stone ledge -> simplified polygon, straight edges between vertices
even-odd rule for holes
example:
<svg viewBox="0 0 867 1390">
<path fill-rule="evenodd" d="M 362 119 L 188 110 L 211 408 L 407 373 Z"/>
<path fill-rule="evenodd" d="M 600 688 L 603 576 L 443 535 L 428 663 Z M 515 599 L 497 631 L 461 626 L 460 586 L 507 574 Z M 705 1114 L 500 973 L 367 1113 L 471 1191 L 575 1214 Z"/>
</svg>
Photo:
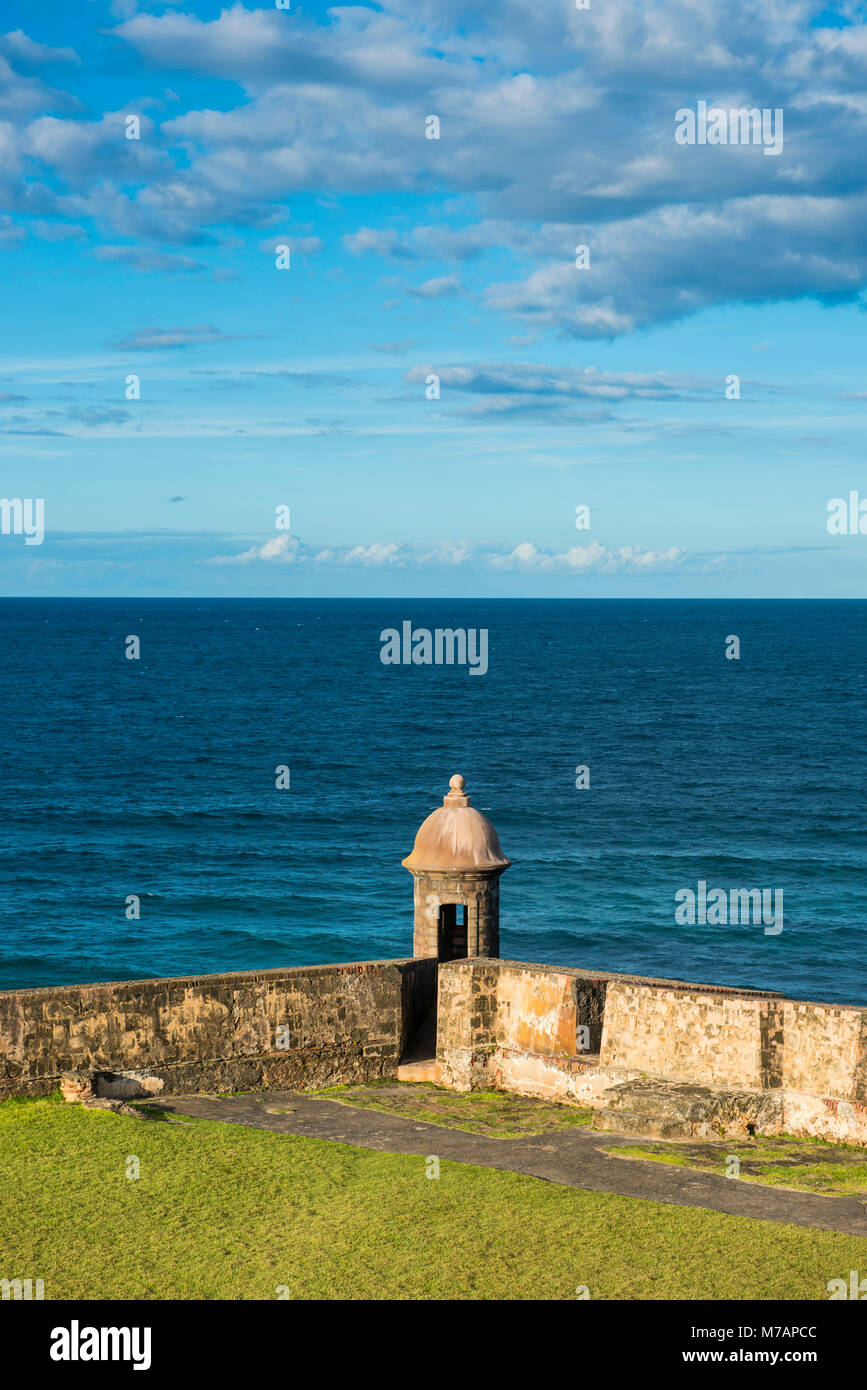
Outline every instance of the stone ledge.
<svg viewBox="0 0 867 1390">
<path fill-rule="evenodd" d="M 167 987 L 212 987 L 222 985 L 236 987 L 244 985 L 274 982 L 295 977 L 314 977 L 333 973 L 338 975 L 363 974 L 386 967 L 419 966 L 425 958 L 401 958 L 276 968 L 252 971 L 227 972 L 173 977 L 148 977 L 115 981 L 103 981 L 68 984 L 0 991 L 0 1009 L 6 1000 L 16 1000 L 24 996 L 37 998 L 58 997 L 68 993 L 79 994 L 83 991 L 132 991 L 149 987 L 155 989 Z"/>
<path fill-rule="evenodd" d="M 627 973 L 600 971 L 589 968 L 573 967 L 495 958 L 476 957 L 441 963 L 440 970 L 464 970 L 476 968 L 494 968 L 498 971 L 507 970 L 517 970 L 608 983 L 623 983 L 676 991 L 681 991 L 718 996 L 776 1000 L 786 999 L 781 992 L 770 990 L 757 990 L 724 986 L 656 977 L 645 977 Z"/>
<path fill-rule="evenodd" d="M 747 1138 L 757 1134 L 774 1135 L 783 1131 L 784 1101 L 780 1092 L 752 1092 L 693 1085 L 656 1078 L 640 1077 L 611 1086 L 603 1094 L 600 1110 L 600 1128 L 667 1138 Z"/>
</svg>

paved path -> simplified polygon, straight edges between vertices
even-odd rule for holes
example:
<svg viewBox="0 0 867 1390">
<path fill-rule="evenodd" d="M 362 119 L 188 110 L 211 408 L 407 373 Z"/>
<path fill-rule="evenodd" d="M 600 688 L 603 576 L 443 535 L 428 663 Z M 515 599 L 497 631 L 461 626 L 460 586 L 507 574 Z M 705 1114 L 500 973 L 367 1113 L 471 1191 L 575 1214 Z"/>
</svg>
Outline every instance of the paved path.
<svg viewBox="0 0 867 1390">
<path fill-rule="evenodd" d="M 154 1106 L 170 1112 L 302 1136 L 327 1139 L 377 1151 L 427 1156 L 521 1173 L 568 1186 L 785 1223 L 867 1236 L 867 1200 L 845 1196 L 821 1196 L 767 1187 L 659 1163 L 606 1156 L 605 1148 L 648 1141 L 574 1127 L 519 1139 L 490 1138 L 304 1094 L 272 1091 L 222 1098 L 210 1096 L 168 1097 Z"/>
</svg>

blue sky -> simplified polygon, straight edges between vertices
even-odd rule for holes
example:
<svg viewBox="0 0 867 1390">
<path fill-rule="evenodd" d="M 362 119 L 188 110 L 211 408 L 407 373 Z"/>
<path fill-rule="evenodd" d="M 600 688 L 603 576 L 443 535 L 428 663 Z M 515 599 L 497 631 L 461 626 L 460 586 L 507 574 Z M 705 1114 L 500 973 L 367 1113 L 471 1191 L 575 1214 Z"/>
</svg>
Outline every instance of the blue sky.
<svg viewBox="0 0 867 1390">
<path fill-rule="evenodd" d="M 867 593 L 867 536 L 829 536 L 828 500 L 867 488 L 864 284 L 867 279 L 867 15 L 859 4 L 591 1 L 588 11 L 558 3 L 403 0 L 380 6 L 140 5 L 131 0 L 5 4 L 0 39 L 0 318 L 0 494 L 45 500 L 45 542 L 0 535 L 0 594 L 695 596 L 851 597 Z M 698 104 L 783 110 L 784 147 L 777 157 L 756 146 L 679 146 L 674 113 Z M 279 505 L 291 508 L 291 532 L 274 529 Z M 577 505 L 590 507 L 590 530 L 575 530 Z M 276 269 L 276 246 L 290 246 L 291 268 Z M 575 268 L 575 246 L 590 246 L 590 267 Z M 125 139 L 128 115 L 140 117 L 140 140 Z M 440 118 L 440 140 L 425 139 L 427 116 Z M 125 398 L 128 375 L 140 377 L 140 400 Z M 740 378 L 740 399 L 726 399 L 726 378 Z M 430 374 L 440 377 L 440 399 L 425 397 Z"/>
</svg>

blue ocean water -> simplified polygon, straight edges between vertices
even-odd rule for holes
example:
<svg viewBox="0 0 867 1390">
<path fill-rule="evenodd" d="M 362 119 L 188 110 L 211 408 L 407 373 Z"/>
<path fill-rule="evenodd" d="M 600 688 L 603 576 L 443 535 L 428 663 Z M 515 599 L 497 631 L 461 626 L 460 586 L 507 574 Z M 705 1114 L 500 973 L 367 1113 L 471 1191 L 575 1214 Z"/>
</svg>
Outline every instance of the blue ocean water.
<svg viewBox="0 0 867 1390">
<path fill-rule="evenodd" d="M 474 804 L 492 818 L 513 865 L 501 882 L 501 955 L 508 957 L 784 991 L 795 998 L 867 1003 L 867 851 L 864 758 L 867 741 L 867 603 L 723 601 L 0 600 L 4 830 L 0 876 L 0 988 L 411 955 L 412 879 L 400 865 L 424 816 L 442 801 L 451 773 L 463 772 Z M 417 627 L 488 628 L 490 665 L 484 677 L 459 667 L 383 666 L 379 632 L 405 620 Z M 760 925 L 676 925 L 674 893 L 701 880 L 711 888 L 778 888 L 784 891 L 783 932 L 769 936 Z M 141 660 L 124 658 L 127 634 L 141 637 Z M 741 638 L 740 661 L 724 658 L 727 634 Z M 129 894 L 141 897 L 141 920 L 124 917 Z M 291 789 L 277 790 L 275 768 L 291 767 Z M 590 789 L 575 788 L 577 765 L 590 766 Z"/>
</svg>

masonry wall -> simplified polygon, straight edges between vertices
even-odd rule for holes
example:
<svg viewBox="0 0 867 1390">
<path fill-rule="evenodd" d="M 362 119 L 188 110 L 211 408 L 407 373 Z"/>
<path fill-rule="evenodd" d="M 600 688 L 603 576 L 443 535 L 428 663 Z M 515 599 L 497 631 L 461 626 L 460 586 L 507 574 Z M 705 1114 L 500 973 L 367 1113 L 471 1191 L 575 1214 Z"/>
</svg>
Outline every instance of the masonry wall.
<svg viewBox="0 0 867 1390">
<path fill-rule="evenodd" d="M 775 1089 L 783 1085 L 783 997 L 745 991 L 661 985 L 651 981 L 614 980 L 608 985 L 600 1063 L 605 1066 L 637 1070 L 695 1084 L 746 1089 Z"/>
<path fill-rule="evenodd" d="M 528 1094 L 575 1097 L 574 1079 L 587 1070 L 600 1047 L 606 988 L 610 977 L 600 972 L 574 970 L 524 963 L 479 959 L 441 964 L 439 982 L 437 1056 L 444 1082 L 461 1090 L 485 1085 L 523 1091 Z"/>
<path fill-rule="evenodd" d="M 161 1080 L 163 1093 L 302 1087 L 394 1077 L 401 1051 L 435 998 L 437 962 L 417 959 L 292 968 L 288 969 L 0 992 L 0 1097 L 47 1094 L 56 1089 L 62 1074 L 141 1070 Z"/>
<path fill-rule="evenodd" d="M 443 1084 L 463 1090 L 486 1086 L 625 1112 L 645 1084 L 656 1095 L 655 1079 L 696 1094 L 705 1127 L 722 1124 L 726 1132 L 793 1133 L 867 1145 L 867 1009 L 789 1000 L 777 995 L 480 957 L 441 964 L 426 958 L 0 992 L 0 1097 L 53 1092 L 63 1074 L 138 1072 L 165 1093 L 306 1087 L 395 1077 L 400 1057 L 438 995 L 437 1055 Z"/>
<path fill-rule="evenodd" d="M 417 871 L 414 875 L 414 937 L 413 948 L 415 957 L 437 956 L 439 945 L 439 908 L 445 904 L 461 904 L 467 908 L 467 956 L 497 957 L 499 950 L 499 875 L 489 873 L 423 873 Z"/>
<path fill-rule="evenodd" d="M 443 1084 L 459 1089 L 491 1087 L 617 1111 L 628 1132 L 626 1108 L 635 1104 L 637 1091 L 658 1081 L 688 1093 L 686 1109 L 695 1101 L 696 1132 L 793 1133 L 867 1145 L 867 1009 L 786 1000 L 777 994 L 495 960 L 451 962 L 440 966 L 437 1054 Z M 579 1027 L 588 1027 L 589 1049 L 583 1050 Z"/>
<path fill-rule="evenodd" d="M 825 1138 L 867 1145 L 867 1009 L 785 1000 L 784 1012 L 785 1046 L 784 1056 L 785 1116 L 786 1129 L 797 1134 L 815 1134 Z"/>
</svg>

